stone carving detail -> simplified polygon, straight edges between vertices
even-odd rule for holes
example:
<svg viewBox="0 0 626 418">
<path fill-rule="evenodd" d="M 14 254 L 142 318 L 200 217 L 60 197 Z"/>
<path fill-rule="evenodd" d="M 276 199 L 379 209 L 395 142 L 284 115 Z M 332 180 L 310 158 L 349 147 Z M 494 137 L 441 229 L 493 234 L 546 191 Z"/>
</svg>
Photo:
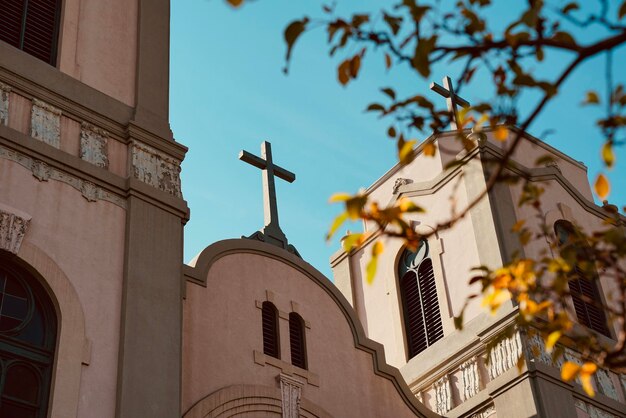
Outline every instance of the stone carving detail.
<svg viewBox="0 0 626 418">
<path fill-rule="evenodd" d="M 11 87 L 0 82 L 0 125 L 7 125 L 8 123 L 9 99 Z"/>
<path fill-rule="evenodd" d="M 452 409 L 452 395 L 450 383 L 449 379 L 447 375 L 445 375 L 433 384 L 434 389 L 435 393 L 435 402 L 436 412 L 439 414 L 444 414 Z"/>
<path fill-rule="evenodd" d="M 420 403 L 424 403 L 422 391 L 418 391 L 414 393 L 414 394 L 416 398 Z"/>
<path fill-rule="evenodd" d="M 607 396 L 615 400 L 619 400 L 617 392 L 610 375 L 608 371 L 604 369 L 598 369 L 596 373 L 596 378 L 600 391 Z"/>
<path fill-rule="evenodd" d="M 494 379 L 506 371 L 516 366 L 519 359 L 522 354 L 522 342 L 518 331 L 512 337 L 503 339 L 496 344 L 491 351 L 489 355 L 489 371 L 490 379 Z"/>
<path fill-rule="evenodd" d="M 562 173 L 561 169 L 556 161 L 553 160 L 548 162 L 544 165 L 547 167 L 553 167 L 560 173 Z"/>
<path fill-rule="evenodd" d="M 88 181 L 79 178 L 62 171 L 49 166 L 44 162 L 30 158 L 30 157 L 9 149 L 0 146 L 0 157 L 13 161 L 32 171 L 34 176 L 41 181 L 48 181 L 49 179 L 59 181 L 69 185 L 84 194 L 88 200 L 93 201 L 88 197 L 93 197 L 98 200 L 103 200 L 114 204 L 122 208 L 126 208 L 126 201 L 121 197 L 95 185 Z M 85 187 L 85 183 L 90 184 Z M 95 193 L 91 190 L 95 188 Z"/>
<path fill-rule="evenodd" d="M 621 374 L 620 377 L 621 384 L 624 392 L 626 395 L 626 374 Z"/>
<path fill-rule="evenodd" d="M 490 418 L 495 416 L 495 411 L 496 413 L 495 407 L 494 405 L 490 405 L 488 406 L 482 410 L 471 415 L 470 418 Z"/>
<path fill-rule="evenodd" d="M 30 223 L 30 216 L 23 214 L 19 215 L 15 213 L 8 207 L 0 205 L 0 249 L 8 251 L 12 253 L 17 254 L 21 245 L 22 241 Z"/>
<path fill-rule="evenodd" d="M 132 147 L 132 155 L 133 177 L 145 183 L 177 197 L 182 197 L 180 182 L 180 161 L 175 159 L 156 149 L 145 144 L 134 141 Z"/>
<path fill-rule="evenodd" d="M 303 382 L 281 373 L 277 378 L 280 384 L 282 401 L 282 418 L 297 418 L 300 416 L 299 412 Z"/>
<path fill-rule="evenodd" d="M 31 167 L 32 172 L 34 177 L 35 177 L 40 181 L 48 181 L 50 177 L 50 169 L 48 165 L 44 162 L 39 160 L 33 160 Z"/>
<path fill-rule="evenodd" d="M 80 144 L 80 158 L 93 164 L 100 167 L 107 168 L 109 163 L 108 158 L 108 149 L 107 145 L 109 133 L 108 132 L 85 122 L 81 123 Z"/>
<path fill-rule="evenodd" d="M 474 357 L 461 365 L 460 367 L 462 375 L 462 382 L 463 386 L 462 393 L 462 400 L 465 401 L 477 394 L 480 389 L 480 378 L 478 369 L 477 358 Z"/>
<path fill-rule="evenodd" d="M 60 110 L 37 99 L 33 99 L 32 103 L 31 120 L 31 136 L 36 139 L 46 143 L 54 147 L 59 148 L 60 144 L 60 128 L 61 112 Z"/>
<path fill-rule="evenodd" d="M 617 418 L 616 416 L 595 406 L 591 404 L 587 403 L 580 399 L 575 399 L 575 407 L 585 412 L 592 418 Z"/>
<path fill-rule="evenodd" d="M 410 179 L 406 178 L 397 178 L 394 184 L 392 192 L 393 194 L 397 194 L 400 187 L 414 182 Z"/>
<path fill-rule="evenodd" d="M 85 181 L 83 181 L 81 187 L 82 196 L 90 202 L 94 202 L 98 200 L 99 194 L 99 189 L 93 183 Z"/>
</svg>

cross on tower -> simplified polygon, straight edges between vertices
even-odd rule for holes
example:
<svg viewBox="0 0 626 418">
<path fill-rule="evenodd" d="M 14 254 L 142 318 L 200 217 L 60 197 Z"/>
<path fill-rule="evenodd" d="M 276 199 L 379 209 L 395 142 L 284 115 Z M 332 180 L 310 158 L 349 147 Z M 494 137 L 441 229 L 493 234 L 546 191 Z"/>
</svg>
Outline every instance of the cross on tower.
<svg viewBox="0 0 626 418">
<path fill-rule="evenodd" d="M 263 141 L 261 147 L 262 157 L 260 158 L 244 150 L 240 151 L 239 155 L 239 159 L 256 167 L 262 170 L 264 211 L 264 219 L 265 225 L 262 231 L 258 231 L 249 237 L 261 240 L 281 247 L 293 253 L 298 254 L 293 246 L 289 245 L 286 237 L 279 225 L 276 198 L 275 182 L 274 177 L 278 177 L 290 183 L 295 182 L 295 174 L 273 163 L 271 148 L 271 144 L 267 141 Z"/>
<path fill-rule="evenodd" d="M 457 121 L 458 116 L 457 111 L 457 105 L 467 108 L 471 104 L 456 94 L 453 87 L 452 80 L 447 75 L 442 79 L 444 86 L 442 86 L 434 82 L 430 84 L 430 89 L 435 92 L 446 98 L 447 106 L 451 116 L 450 126 L 452 130 L 456 130 L 458 126 Z"/>
</svg>

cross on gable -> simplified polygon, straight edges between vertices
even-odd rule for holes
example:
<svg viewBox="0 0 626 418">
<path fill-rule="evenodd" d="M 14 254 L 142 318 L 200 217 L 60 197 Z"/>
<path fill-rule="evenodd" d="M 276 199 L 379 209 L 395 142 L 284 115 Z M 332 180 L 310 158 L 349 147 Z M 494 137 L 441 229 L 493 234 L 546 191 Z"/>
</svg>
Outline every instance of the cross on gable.
<svg viewBox="0 0 626 418">
<path fill-rule="evenodd" d="M 280 228 L 278 218 L 278 212 L 276 198 L 275 182 L 274 178 L 277 177 L 291 183 L 295 180 L 295 174 L 273 163 L 271 144 L 264 140 L 261 147 L 261 157 L 258 157 L 244 150 L 240 151 L 239 155 L 239 159 L 256 167 L 262 170 L 264 211 L 264 219 L 265 225 L 263 229 L 249 237 L 261 240 L 281 247 L 293 253 L 298 254 L 294 247 L 288 244 L 287 238 Z"/>
<path fill-rule="evenodd" d="M 452 80 L 447 76 L 442 79 L 444 86 L 442 86 L 434 82 L 430 84 L 430 89 L 435 92 L 446 98 L 447 106 L 451 116 L 450 126 L 452 130 L 458 129 L 457 118 L 458 120 L 457 105 L 467 108 L 471 104 L 456 94 L 453 87 Z"/>
</svg>

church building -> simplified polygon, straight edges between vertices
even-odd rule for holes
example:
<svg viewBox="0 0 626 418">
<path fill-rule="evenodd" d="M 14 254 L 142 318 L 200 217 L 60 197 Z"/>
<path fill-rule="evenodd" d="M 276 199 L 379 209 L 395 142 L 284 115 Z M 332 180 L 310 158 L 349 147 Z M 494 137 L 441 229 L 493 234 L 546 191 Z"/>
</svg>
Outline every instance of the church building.
<svg viewBox="0 0 626 418">
<path fill-rule="evenodd" d="M 532 258 L 542 249 L 535 245 L 521 247 L 509 231 L 518 219 L 532 217 L 518 206 L 519 186 L 499 185 L 453 229 L 431 237 L 414 252 L 389 239 L 372 286 L 363 280 L 372 241 L 348 253 L 339 250 L 331 260 L 334 283 L 301 258 L 279 223 L 274 181 L 293 181 L 296 176 L 273 159 L 270 143 L 263 143 L 260 157 L 244 150 L 239 158 L 262 171 L 266 225 L 249 237 L 209 243 L 189 266 L 183 261 L 183 232 L 190 213 L 180 185 L 180 167 L 188 149 L 174 138 L 169 126 L 169 0 L 3 0 L 0 4 L 0 418 L 273 417 L 521 417 L 626 417 L 626 377 L 601 369 L 595 377 L 596 397 L 588 397 L 577 382 L 565 383 L 542 350 L 542 340 L 517 332 L 503 339 L 489 353 L 486 348 L 514 319 L 517 307 L 510 303 L 492 317 L 476 304 L 468 307 L 463 331 L 454 330 L 453 320 L 469 291 L 466 284 L 470 267 L 480 264 L 498 267 L 516 250 Z M 448 213 L 450 195 L 461 205 L 485 189 L 485 157 L 501 155 L 503 144 L 489 137 L 470 151 L 458 148 L 452 134 L 441 134 L 420 145 L 410 166 L 395 166 L 367 190 L 382 205 L 403 197 L 419 199 L 428 213 L 410 218 L 416 231 L 427 231 Z M 578 227 L 590 230 L 600 227 L 606 210 L 594 204 L 584 165 L 524 132 L 524 142 L 514 157 L 516 174 L 545 183 L 550 192 L 544 208 L 546 221 L 554 225 L 554 240 Z M 612 341 L 616 334 L 601 314 L 583 307 L 578 321 Z M 444 143 L 456 152 L 427 158 L 421 150 L 429 142 Z M 536 156 L 550 154 L 556 163 L 535 168 Z M 593 289 L 589 293 L 605 303 L 606 288 Z M 565 355 L 575 361 L 578 353 L 568 348 Z M 454 159 L 462 162 L 448 170 L 445 165 Z M 520 371 L 516 365 L 520 355 L 526 360 Z"/>
</svg>

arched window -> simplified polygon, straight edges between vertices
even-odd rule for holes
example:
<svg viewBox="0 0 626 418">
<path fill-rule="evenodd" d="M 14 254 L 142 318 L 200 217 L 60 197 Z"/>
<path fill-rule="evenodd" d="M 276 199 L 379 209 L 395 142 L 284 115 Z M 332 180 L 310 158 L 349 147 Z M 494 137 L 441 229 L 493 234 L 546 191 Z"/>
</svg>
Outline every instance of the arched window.
<svg viewBox="0 0 626 418">
<path fill-rule="evenodd" d="M 50 64 L 55 65 L 59 27 L 59 20 L 61 0 L 1 0 L 0 5 L 0 40 L 8 43 L 13 46 Z"/>
<path fill-rule="evenodd" d="M 289 315 L 290 343 L 291 355 L 291 364 L 302 369 L 307 369 L 305 336 L 305 328 L 304 321 L 300 315 L 292 311 Z"/>
<path fill-rule="evenodd" d="M 574 258 L 574 265 L 568 285 L 578 322 L 606 336 L 610 336 L 604 311 L 601 307 L 602 303 L 597 285 L 598 276 L 593 264 L 593 260 L 582 239 L 572 224 L 564 220 L 557 220 L 553 226 L 561 248 L 561 255 L 565 258 Z"/>
<path fill-rule="evenodd" d="M 0 417 L 9 417 L 40 418 L 46 417 L 50 388 L 55 345 L 57 324 L 53 306 L 48 295 L 34 277 L 18 265 L 8 256 L 0 253 Z"/>
<path fill-rule="evenodd" d="M 401 257 L 399 265 L 400 289 L 404 315 L 404 321 L 409 359 L 413 357 L 443 337 L 443 329 L 438 300 L 432 261 L 429 256 L 429 248 L 427 240 L 422 240 L 416 252 L 405 250 Z"/>
<path fill-rule="evenodd" d="M 267 301 L 262 303 L 262 320 L 263 342 L 263 352 L 267 355 L 276 358 L 280 358 L 280 349 L 278 325 L 278 312 L 275 306 L 270 302 Z"/>
</svg>

